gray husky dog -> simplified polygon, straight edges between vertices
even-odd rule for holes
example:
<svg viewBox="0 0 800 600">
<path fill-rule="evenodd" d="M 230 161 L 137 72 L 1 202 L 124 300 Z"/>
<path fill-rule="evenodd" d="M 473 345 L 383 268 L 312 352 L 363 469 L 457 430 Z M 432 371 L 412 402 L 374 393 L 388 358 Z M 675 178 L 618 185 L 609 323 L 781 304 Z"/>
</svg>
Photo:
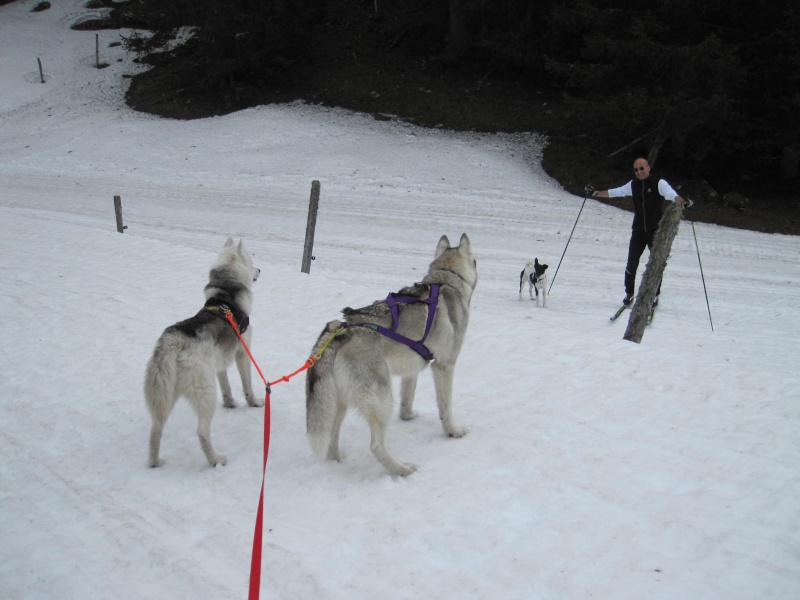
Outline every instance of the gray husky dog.
<svg viewBox="0 0 800 600">
<path fill-rule="evenodd" d="M 216 404 L 216 379 L 218 379 L 225 407 L 235 407 L 227 370 L 235 358 L 247 402 L 251 406 L 262 406 L 263 402 L 256 399 L 252 389 L 250 361 L 227 317 L 227 313 L 231 313 L 248 347 L 252 338 L 252 329 L 249 325 L 249 316 L 252 304 L 252 284 L 258 277 L 260 270 L 253 267 L 252 258 L 245 250 L 241 239 L 237 245 L 229 236 L 217 260 L 210 270 L 209 281 L 204 290 L 206 303 L 195 316 L 168 327 L 159 338 L 146 369 L 144 384 L 145 399 L 152 419 L 149 452 L 149 467 L 159 467 L 164 463 L 159 457 L 160 443 L 164 426 L 177 400 L 183 396 L 188 400 L 198 415 L 198 435 L 201 447 L 210 465 L 225 464 L 226 458 L 216 453 L 211 444 L 210 427 Z"/>
<path fill-rule="evenodd" d="M 364 416 L 371 430 L 371 450 L 379 462 L 393 475 L 407 476 L 417 469 L 416 465 L 399 461 L 390 451 L 387 439 L 387 430 L 393 407 L 391 376 L 401 376 L 401 400 L 400 417 L 407 421 L 417 416 L 412 408 L 418 375 L 430 362 L 433 375 L 440 419 L 445 433 L 452 437 L 463 437 L 468 431 L 453 424 L 451 404 L 455 364 L 463 343 L 469 318 L 471 297 L 477 282 L 477 269 L 469 238 L 463 233 L 459 245 L 452 248 L 447 237 L 442 235 L 435 252 L 435 258 L 422 281 L 361 309 L 344 308 L 345 321 L 328 322 L 314 347 L 312 354 L 319 357 L 315 365 L 307 371 L 306 386 L 307 432 L 312 449 L 318 456 L 339 461 L 342 456 L 339 449 L 340 428 L 349 406 L 353 406 Z"/>
</svg>

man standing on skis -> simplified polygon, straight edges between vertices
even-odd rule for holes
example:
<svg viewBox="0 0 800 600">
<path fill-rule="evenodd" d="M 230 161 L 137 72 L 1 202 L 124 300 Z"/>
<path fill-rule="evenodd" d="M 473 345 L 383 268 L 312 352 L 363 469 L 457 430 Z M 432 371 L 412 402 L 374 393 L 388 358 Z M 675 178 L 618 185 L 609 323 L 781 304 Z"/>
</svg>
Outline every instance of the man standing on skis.
<svg viewBox="0 0 800 600">
<path fill-rule="evenodd" d="M 651 168 L 646 158 L 637 158 L 633 163 L 635 178 L 623 186 L 606 190 L 596 190 L 590 185 L 586 185 L 586 192 L 593 197 L 609 198 L 630 196 L 633 200 L 634 216 L 624 280 L 626 296 L 623 300 L 623 306 L 630 306 L 633 301 L 636 274 L 641 256 L 645 248 L 652 249 L 655 234 L 662 216 L 662 203 L 665 199 L 685 206 L 684 199 L 677 194 L 666 180 L 651 175 Z M 657 305 L 660 292 L 660 283 L 653 306 Z"/>
</svg>

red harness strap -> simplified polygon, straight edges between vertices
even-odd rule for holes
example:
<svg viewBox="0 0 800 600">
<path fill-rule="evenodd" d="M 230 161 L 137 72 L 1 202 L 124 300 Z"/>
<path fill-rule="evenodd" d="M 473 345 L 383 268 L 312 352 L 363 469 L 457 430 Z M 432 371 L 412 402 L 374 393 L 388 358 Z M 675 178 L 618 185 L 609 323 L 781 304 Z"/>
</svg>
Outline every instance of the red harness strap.
<svg viewBox="0 0 800 600">
<path fill-rule="evenodd" d="M 283 382 L 288 382 L 291 378 L 314 365 L 317 357 L 310 357 L 304 365 L 291 374 L 269 383 L 267 381 L 240 333 L 239 328 L 230 309 L 225 311 L 225 317 L 232 327 L 266 387 L 264 423 L 263 458 L 262 480 L 254 532 L 250 574 L 250 582 L 248 600 L 259 600 L 261 574 L 263 531 L 263 515 L 264 489 L 270 438 L 270 416 L 271 412 L 270 405 L 271 385 Z"/>
</svg>

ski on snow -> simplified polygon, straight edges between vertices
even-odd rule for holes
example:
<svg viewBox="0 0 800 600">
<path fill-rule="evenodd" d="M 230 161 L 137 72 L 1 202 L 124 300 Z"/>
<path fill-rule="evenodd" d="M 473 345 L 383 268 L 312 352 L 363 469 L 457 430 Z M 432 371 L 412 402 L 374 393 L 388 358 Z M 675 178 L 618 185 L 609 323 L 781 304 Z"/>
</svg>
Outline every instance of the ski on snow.
<svg viewBox="0 0 800 600">
<path fill-rule="evenodd" d="M 610 317 L 610 321 L 615 321 L 625 310 L 626 309 L 630 307 L 623 305 L 622 305 L 612 317 Z"/>
<path fill-rule="evenodd" d="M 627 309 L 632 307 L 623 305 L 617 310 L 615 314 L 610 317 L 610 321 L 614 321 Z M 654 315 L 659 304 L 654 304 L 651 308 L 648 314 L 647 321 L 648 326 L 653 321 Z"/>
</svg>

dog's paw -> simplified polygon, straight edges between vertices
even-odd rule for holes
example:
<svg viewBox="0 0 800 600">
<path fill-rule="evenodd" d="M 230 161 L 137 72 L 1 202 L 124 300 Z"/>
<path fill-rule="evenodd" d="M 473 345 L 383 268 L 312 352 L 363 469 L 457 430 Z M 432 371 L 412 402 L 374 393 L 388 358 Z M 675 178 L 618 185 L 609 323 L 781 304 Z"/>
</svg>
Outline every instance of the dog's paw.
<svg viewBox="0 0 800 600">
<path fill-rule="evenodd" d="M 416 464 L 410 463 L 399 463 L 398 467 L 393 474 L 400 476 L 405 477 L 417 471 L 418 468 Z"/>
<path fill-rule="evenodd" d="M 468 428 L 451 426 L 446 429 L 446 432 L 449 437 L 458 438 L 465 436 L 469 432 Z"/>
<path fill-rule="evenodd" d="M 150 468 L 158 468 L 162 466 L 163 466 L 164 462 L 162 459 L 158 458 L 159 459 L 151 460 L 147 463 Z"/>
<path fill-rule="evenodd" d="M 339 462 L 341 462 L 345 455 L 337 448 L 335 449 L 329 449 L 326 456 L 327 460 L 333 460 Z"/>
<path fill-rule="evenodd" d="M 415 419 L 418 415 L 419 414 L 415 411 L 411 410 L 401 410 L 400 415 L 401 419 L 407 421 Z"/>
<path fill-rule="evenodd" d="M 264 400 L 262 399 L 258 399 L 251 395 L 246 395 L 246 399 L 247 403 L 250 407 L 263 407 L 264 405 Z"/>
<path fill-rule="evenodd" d="M 232 396 L 228 395 L 223 395 L 223 406 L 226 408 L 235 408 L 236 405 L 234 400 Z"/>
<path fill-rule="evenodd" d="M 227 458 L 223 455 L 219 455 L 215 456 L 213 461 L 210 461 L 212 467 L 221 466 L 225 466 L 227 462 Z"/>
</svg>

